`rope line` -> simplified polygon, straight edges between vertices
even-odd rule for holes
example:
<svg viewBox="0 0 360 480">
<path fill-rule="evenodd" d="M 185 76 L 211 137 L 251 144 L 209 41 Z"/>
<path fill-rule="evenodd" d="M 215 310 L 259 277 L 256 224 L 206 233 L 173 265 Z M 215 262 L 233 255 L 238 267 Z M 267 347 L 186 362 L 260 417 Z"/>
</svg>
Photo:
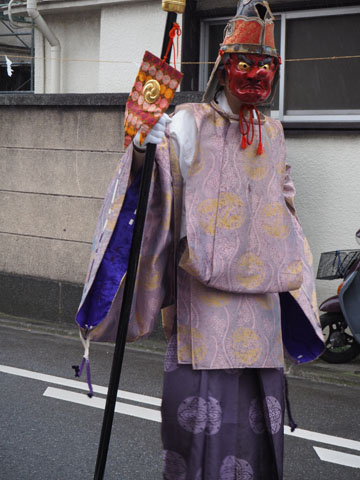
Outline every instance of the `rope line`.
<svg viewBox="0 0 360 480">
<path fill-rule="evenodd" d="M 57 61 L 64 62 L 78 62 L 101 63 L 119 64 L 130 65 L 135 65 L 138 67 L 140 67 L 141 62 L 128 61 L 112 60 L 95 59 L 69 58 L 64 57 Z M 346 59 L 360 59 L 360 54 L 358 55 L 337 56 L 325 57 L 302 58 L 286 59 L 285 62 L 294 62 L 317 61 L 324 61 L 328 60 L 332 61 Z M 38 60 L 51 60 L 50 57 L 18 55 L 13 55 L 10 53 L 6 54 L 13 59 Z M 182 61 L 181 64 L 184 65 L 214 65 L 215 62 Z"/>
</svg>

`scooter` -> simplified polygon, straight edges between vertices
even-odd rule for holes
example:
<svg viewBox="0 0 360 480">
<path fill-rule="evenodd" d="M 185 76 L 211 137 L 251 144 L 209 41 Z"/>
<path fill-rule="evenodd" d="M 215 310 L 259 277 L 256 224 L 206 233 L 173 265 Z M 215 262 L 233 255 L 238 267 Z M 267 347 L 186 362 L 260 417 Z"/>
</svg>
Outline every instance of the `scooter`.
<svg viewBox="0 0 360 480">
<path fill-rule="evenodd" d="M 320 317 L 321 325 L 324 336 L 326 349 L 320 357 L 328 363 L 344 363 L 353 360 L 356 356 L 360 354 L 360 250 L 338 250 L 331 252 L 325 252 L 321 254 L 317 275 L 317 279 L 329 280 L 342 278 L 343 282 L 339 285 L 337 295 L 331 297 L 324 301 L 319 307 L 320 311 L 325 312 Z M 360 228 L 356 233 L 356 240 L 360 245 Z"/>
</svg>

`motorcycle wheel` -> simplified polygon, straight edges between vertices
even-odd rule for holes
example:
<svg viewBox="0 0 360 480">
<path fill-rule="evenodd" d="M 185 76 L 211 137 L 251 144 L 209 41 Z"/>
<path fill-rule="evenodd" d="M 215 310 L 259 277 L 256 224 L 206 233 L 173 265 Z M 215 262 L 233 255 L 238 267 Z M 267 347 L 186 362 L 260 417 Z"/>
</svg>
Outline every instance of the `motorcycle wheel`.
<svg viewBox="0 0 360 480">
<path fill-rule="evenodd" d="M 320 316 L 320 320 L 325 342 L 326 349 L 321 356 L 322 359 L 329 363 L 345 363 L 354 359 L 360 352 L 360 345 L 355 340 L 350 331 L 346 322 L 341 314 L 325 314 Z"/>
</svg>

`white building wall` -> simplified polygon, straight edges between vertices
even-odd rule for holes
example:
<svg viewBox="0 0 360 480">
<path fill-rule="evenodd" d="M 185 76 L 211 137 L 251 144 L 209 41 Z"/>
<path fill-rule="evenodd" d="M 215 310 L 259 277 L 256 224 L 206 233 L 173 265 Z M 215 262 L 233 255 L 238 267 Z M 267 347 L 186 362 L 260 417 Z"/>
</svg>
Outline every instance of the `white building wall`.
<svg viewBox="0 0 360 480">
<path fill-rule="evenodd" d="M 64 10 L 60 13 L 39 10 L 42 15 L 61 43 L 61 93 L 121 93 L 130 91 L 135 80 L 145 49 L 160 57 L 166 20 L 166 12 L 161 10 L 161 0 L 144 0 L 146 1 L 120 2 L 113 6 L 104 5 L 95 8 L 78 10 L 74 9 Z M 35 93 L 48 93 L 50 84 L 50 46 L 38 31 L 35 37 Z M 182 24 L 182 17 L 178 15 L 178 23 Z M 47 59 L 44 64 L 44 54 Z M 181 39 L 178 46 L 181 47 Z M 179 51 L 179 61 L 181 56 Z"/>
<path fill-rule="evenodd" d="M 355 233 L 360 227 L 360 134 L 346 135 L 339 132 L 335 134 L 320 133 L 314 134 L 305 132 L 302 137 L 287 135 L 287 156 L 288 162 L 292 167 L 292 177 L 297 188 L 296 203 L 297 211 L 314 256 L 314 269 L 316 273 L 321 252 L 343 249 L 355 249 L 360 248 L 355 240 Z M 320 302 L 331 295 L 335 295 L 337 287 L 342 280 L 329 281 L 325 280 L 317 280 L 317 291 Z"/>
<path fill-rule="evenodd" d="M 98 81 L 99 73 L 99 49 L 100 27 L 100 10 L 89 10 L 85 11 L 75 11 L 64 14 L 55 13 L 42 15 L 61 43 L 61 93 L 97 93 L 99 89 Z M 50 45 L 38 31 L 35 38 L 35 54 L 36 58 L 35 69 L 35 93 L 48 93 L 50 86 Z M 44 52 L 46 60 L 44 66 Z"/>
<path fill-rule="evenodd" d="M 160 1 L 151 1 L 153 2 L 127 4 L 102 8 L 101 15 L 100 51 L 99 92 L 126 92 L 130 91 L 135 80 L 144 52 L 148 50 L 160 57 L 167 12 L 162 12 Z"/>
</svg>

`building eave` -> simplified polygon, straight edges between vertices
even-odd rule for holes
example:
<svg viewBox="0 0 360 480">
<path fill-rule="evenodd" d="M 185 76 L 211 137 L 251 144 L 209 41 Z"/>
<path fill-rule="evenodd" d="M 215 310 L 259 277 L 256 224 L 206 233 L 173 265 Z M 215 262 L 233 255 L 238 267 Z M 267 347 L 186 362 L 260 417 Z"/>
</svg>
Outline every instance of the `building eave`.
<svg viewBox="0 0 360 480">
<path fill-rule="evenodd" d="M 66 11 L 71 11 L 95 9 L 100 9 L 103 7 L 121 5 L 139 3 L 149 3 L 155 0 L 56 0 L 58 1 L 50 0 L 42 0 L 44 1 L 39 1 L 37 5 L 39 12 L 46 14 L 63 12 Z M 26 3 L 22 5 L 13 6 L 12 11 L 17 15 L 26 13 Z"/>
</svg>

